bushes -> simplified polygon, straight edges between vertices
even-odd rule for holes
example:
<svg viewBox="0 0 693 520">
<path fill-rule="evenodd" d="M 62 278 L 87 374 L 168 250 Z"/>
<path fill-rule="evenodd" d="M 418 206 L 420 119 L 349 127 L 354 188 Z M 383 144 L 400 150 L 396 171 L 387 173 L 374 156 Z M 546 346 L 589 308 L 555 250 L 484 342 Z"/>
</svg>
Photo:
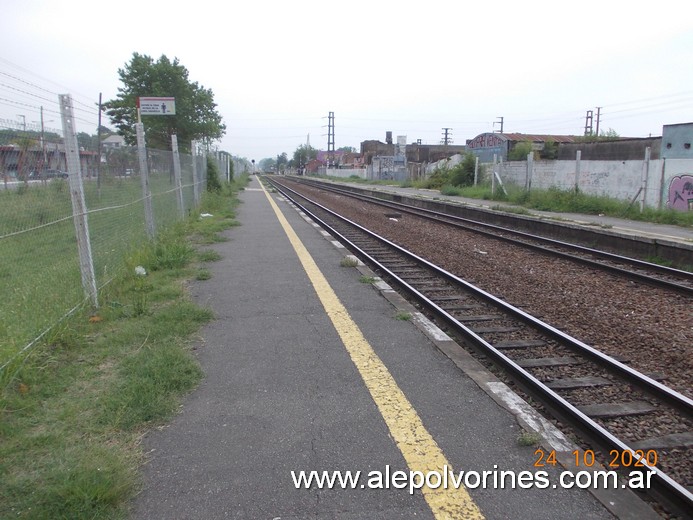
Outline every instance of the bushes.
<svg viewBox="0 0 693 520">
<path fill-rule="evenodd" d="M 448 189 L 455 187 L 473 186 L 474 182 L 474 173 L 476 161 L 475 155 L 471 153 L 466 153 L 462 161 L 451 168 L 444 167 L 436 169 L 421 185 L 422 188 L 435 189 L 440 189 L 447 185 Z"/>
<path fill-rule="evenodd" d="M 474 174 L 476 162 L 476 158 L 474 154 L 470 153 L 466 153 L 462 161 L 451 169 L 450 182 L 453 186 L 470 186 L 474 184 Z"/>
<path fill-rule="evenodd" d="M 211 192 L 215 192 L 217 193 L 221 192 L 222 186 L 219 177 L 219 171 L 216 162 L 212 160 L 207 160 L 207 190 Z"/>
<path fill-rule="evenodd" d="M 439 189 L 445 185 L 450 184 L 449 178 L 450 172 L 447 168 L 436 168 L 432 174 L 422 182 L 421 188 L 430 189 Z"/>
<path fill-rule="evenodd" d="M 532 142 L 528 141 L 525 141 L 518 143 L 508 152 L 507 157 L 507 161 L 523 161 L 527 160 L 527 155 L 533 151 L 533 147 Z"/>
</svg>

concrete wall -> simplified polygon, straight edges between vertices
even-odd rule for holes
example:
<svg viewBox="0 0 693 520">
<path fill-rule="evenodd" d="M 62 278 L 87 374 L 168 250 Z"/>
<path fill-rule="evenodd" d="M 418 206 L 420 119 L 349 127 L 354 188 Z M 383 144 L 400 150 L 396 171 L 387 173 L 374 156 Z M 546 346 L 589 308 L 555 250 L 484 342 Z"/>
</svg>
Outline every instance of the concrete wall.
<svg viewBox="0 0 693 520">
<path fill-rule="evenodd" d="M 693 211 L 693 159 L 666 159 L 663 165 L 660 184 L 663 192 L 663 198 L 662 207 L 670 207 L 684 211 Z"/>
<path fill-rule="evenodd" d="M 661 150 L 662 137 L 654 137 L 650 138 L 630 139 L 608 141 L 587 142 L 573 143 L 561 143 L 558 147 L 557 160 L 571 160 L 576 157 L 576 153 L 579 149 L 583 160 L 602 160 L 606 161 L 625 160 L 637 160 L 645 158 L 645 150 L 649 147 L 651 151 L 651 159 L 660 159 L 659 151 Z"/>
<path fill-rule="evenodd" d="M 528 163 L 524 161 L 515 161 L 496 164 L 496 170 L 505 184 L 509 183 L 523 187 L 531 184 L 531 189 L 548 189 L 553 187 L 565 190 L 574 189 L 577 183 L 578 188 L 586 194 L 612 197 L 617 199 L 643 201 L 646 206 L 654 208 L 672 207 L 683 211 L 693 211 L 693 160 L 685 159 L 654 159 L 647 163 L 643 160 L 611 161 L 580 160 L 578 173 L 578 161 L 534 161 L 532 172 L 528 173 Z M 489 175 L 493 169 L 493 164 L 484 164 Z"/>
<path fill-rule="evenodd" d="M 321 167 L 318 172 L 319 175 L 324 175 L 332 177 L 344 178 L 348 178 L 352 176 L 357 176 L 360 178 L 367 179 L 367 169 L 328 169 Z"/>
<path fill-rule="evenodd" d="M 441 168 L 446 168 L 450 169 L 457 165 L 464 160 L 464 155 L 460 154 L 456 154 L 446 159 L 444 159 L 428 164 L 424 165 L 426 176 L 431 175 L 436 169 Z"/>
<path fill-rule="evenodd" d="M 465 145 L 426 145 L 413 143 L 406 146 L 406 152 L 407 162 L 426 163 L 435 162 L 456 154 L 464 154 L 467 150 Z"/>
</svg>

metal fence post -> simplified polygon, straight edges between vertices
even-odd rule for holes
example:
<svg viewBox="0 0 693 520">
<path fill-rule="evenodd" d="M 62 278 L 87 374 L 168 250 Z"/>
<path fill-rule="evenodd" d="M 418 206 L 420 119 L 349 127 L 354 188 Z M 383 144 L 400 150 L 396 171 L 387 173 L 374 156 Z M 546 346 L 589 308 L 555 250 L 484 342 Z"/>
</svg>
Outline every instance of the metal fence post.
<svg viewBox="0 0 693 520">
<path fill-rule="evenodd" d="M 226 180 L 228 182 L 230 182 L 230 177 L 229 160 L 229 156 L 225 154 L 223 155 L 224 167 L 224 168 Z"/>
<path fill-rule="evenodd" d="M 581 163 L 581 152 L 579 149 L 576 153 L 576 159 L 575 180 L 575 184 L 574 189 L 577 194 L 579 190 L 580 165 Z"/>
<path fill-rule="evenodd" d="M 151 193 L 149 183 L 149 177 L 147 159 L 147 154 L 144 136 L 144 127 L 143 123 L 136 123 L 135 125 L 137 136 L 137 143 L 140 172 L 144 204 L 145 218 L 145 222 L 147 234 L 150 239 L 154 237 L 156 233 L 153 213 Z"/>
<path fill-rule="evenodd" d="M 531 190 L 531 186 L 534 168 L 534 153 L 530 152 L 527 156 L 527 172 L 525 189 L 529 192 Z"/>
<path fill-rule="evenodd" d="M 641 191 L 640 210 L 641 214 L 645 209 L 646 199 L 647 186 L 649 177 L 649 172 L 651 151 L 651 147 L 646 147 L 641 180 Z"/>
<path fill-rule="evenodd" d="M 74 115 L 72 99 L 68 93 L 59 96 L 63 132 L 69 178 L 69 184 L 79 257 L 82 285 L 85 293 L 94 308 L 98 308 L 98 302 L 96 282 L 89 234 L 87 210 L 84 194 L 82 181 L 78 143 L 74 123 Z"/>
<path fill-rule="evenodd" d="M 198 200 L 196 201 L 196 205 L 200 203 L 201 192 L 206 191 L 207 181 L 207 164 L 208 158 L 206 152 L 202 157 L 202 170 L 200 173 L 200 188 L 201 188 L 198 192 Z"/>
<path fill-rule="evenodd" d="M 197 160 L 198 156 L 197 151 L 197 143 L 194 139 L 191 143 L 192 162 L 193 184 L 193 203 L 195 206 L 198 204 L 199 196 L 199 188 L 198 169 Z"/>
<path fill-rule="evenodd" d="M 177 135 L 173 134 L 171 137 L 173 161 L 175 182 L 177 194 L 177 199 L 180 217 L 181 219 L 185 217 L 185 210 L 183 196 L 180 159 L 177 140 Z"/>
</svg>

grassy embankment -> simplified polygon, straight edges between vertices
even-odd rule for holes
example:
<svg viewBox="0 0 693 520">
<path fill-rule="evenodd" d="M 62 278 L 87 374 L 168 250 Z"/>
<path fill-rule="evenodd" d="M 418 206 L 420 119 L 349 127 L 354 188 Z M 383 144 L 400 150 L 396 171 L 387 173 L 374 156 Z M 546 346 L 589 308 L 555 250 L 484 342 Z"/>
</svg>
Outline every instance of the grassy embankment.
<svg viewBox="0 0 693 520">
<path fill-rule="evenodd" d="M 45 185 L 33 185 L 0 192 L 0 295 L 2 303 L 0 314 L 0 366 L 84 299 L 81 281 L 70 195 L 67 182 L 57 179 Z M 123 266 L 124 257 L 133 249 L 147 241 L 143 217 L 144 212 L 139 179 L 107 178 L 99 190 L 94 181 L 84 182 L 85 197 L 90 213 L 88 217 L 97 286 L 105 285 Z M 171 184 L 168 177 L 152 176 L 153 207 L 158 229 L 178 220 L 176 196 L 170 192 Z M 193 193 L 185 193 L 190 199 Z"/>
<path fill-rule="evenodd" d="M 126 518 L 127 501 L 138 490 L 138 469 L 143 460 L 138 441 L 146 430 L 169 419 L 179 406 L 180 397 L 194 387 L 203 375 L 190 349 L 195 332 L 214 316 L 211 310 L 195 305 L 189 298 L 185 287 L 191 279 L 207 279 L 210 275 L 204 264 L 219 258 L 217 253 L 205 246 L 221 240 L 219 232 L 237 223 L 233 218 L 237 191 L 245 180 L 224 189 L 224 194 L 206 194 L 200 212 L 160 233 L 157 239 L 122 256 L 123 269 L 101 292 L 99 310 L 81 309 L 54 326 L 26 358 L 7 367 L 0 375 L 0 518 Z M 21 270 L 27 277 L 36 267 L 29 264 L 41 255 L 21 258 Z M 40 294 L 23 296 L 27 300 L 35 298 L 33 305 L 47 307 Z M 135 267 L 143 266 L 147 275 L 137 275 Z M 211 213 L 213 217 L 199 219 L 199 213 Z M 63 265 L 63 261 L 55 257 L 51 264 Z M 79 278 L 69 280 L 79 287 Z"/>
<path fill-rule="evenodd" d="M 370 181 L 355 177 L 335 178 L 331 180 L 346 182 L 352 182 L 361 184 L 390 185 L 438 190 L 444 195 L 495 201 L 515 205 L 517 213 L 522 213 L 524 209 L 556 212 L 600 215 L 664 224 L 693 227 L 693 213 L 668 209 L 659 210 L 647 207 L 641 213 L 637 200 L 633 205 L 629 202 L 605 196 L 588 195 L 579 191 L 554 189 L 544 190 L 533 190 L 529 192 L 518 186 L 506 185 L 507 196 L 497 185 L 493 194 L 490 182 L 481 183 L 476 186 L 454 186 L 443 183 L 432 183 L 428 180 L 399 182 L 393 181 Z"/>
</svg>

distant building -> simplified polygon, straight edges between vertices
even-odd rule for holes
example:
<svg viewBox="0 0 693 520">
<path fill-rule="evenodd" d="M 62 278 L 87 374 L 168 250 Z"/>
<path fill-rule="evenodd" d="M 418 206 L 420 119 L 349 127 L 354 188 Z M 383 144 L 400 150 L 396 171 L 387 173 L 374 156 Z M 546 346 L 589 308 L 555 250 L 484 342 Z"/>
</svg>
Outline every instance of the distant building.
<svg viewBox="0 0 693 520">
<path fill-rule="evenodd" d="M 663 134 L 661 140 L 661 157 L 667 159 L 689 159 L 693 158 L 693 149 L 691 149 L 691 143 L 693 140 L 693 122 L 689 123 L 673 124 L 663 126 Z"/>
<path fill-rule="evenodd" d="M 360 146 L 361 156 L 365 165 L 371 165 L 375 156 L 395 156 L 395 146 L 392 142 L 388 143 L 383 143 L 378 140 L 367 140 L 362 142 Z"/>
<path fill-rule="evenodd" d="M 307 174 L 313 174 L 317 173 L 320 167 L 325 167 L 326 163 L 316 158 L 309 161 L 306 165 L 305 169 Z"/>
<path fill-rule="evenodd" d="M 57 169 L 67 172 L 67 161 L 64 150 L 64 144 L 48 143 L 44 149 L 38 146 L 24 150 L 20 147 L 15 145 L 6 145 L 0 146 L 0 179 L 21 178 L 34 170 Z M 79 156 L 82 175 L 87 177 L 96 171 L 97 152 L 79 150 Z"/>
<path fill-rule="evenodd" d="M 435 145 L 413 143 L 406 146 L 406 152 L 407 162 L 412 163 L 431 163 L 446 159 L 454 155 L 467 153 L 467 146 L 461 145 L 445 145 L 441 144 Z"/>
<path fill-rule="evenodd" d="M 545 135 L 514 133 L 482 133 L 476 137 L 467 141 L 467 149 L 479 158 L 479 161 L 489 163 L 493 161 L 494 155 L 500 160 L 506 161 L 510 151 L 518 144 L 524 142 L 531 142 L 534 151 L 542 151 L 547 142 L 552 142 L 560 145 L 564 143 L 572 143 L 580 138 L 576 136 L 558 135 Z"/>
<path fill-rule="evenodd" d="M 359 153 L 353 152 L 345 152 L 341 159 L 340 167 L 343 168 L 354 169 L 363 168 L 364 163 L 362 157 Z"/>
<path fill-rule="evenodd" d="M 113 134 L 102 140 L 102 150 L 116 149 L 125 146 L 125 142 L 124 137 L 116 134 Z"/>
</svg>

